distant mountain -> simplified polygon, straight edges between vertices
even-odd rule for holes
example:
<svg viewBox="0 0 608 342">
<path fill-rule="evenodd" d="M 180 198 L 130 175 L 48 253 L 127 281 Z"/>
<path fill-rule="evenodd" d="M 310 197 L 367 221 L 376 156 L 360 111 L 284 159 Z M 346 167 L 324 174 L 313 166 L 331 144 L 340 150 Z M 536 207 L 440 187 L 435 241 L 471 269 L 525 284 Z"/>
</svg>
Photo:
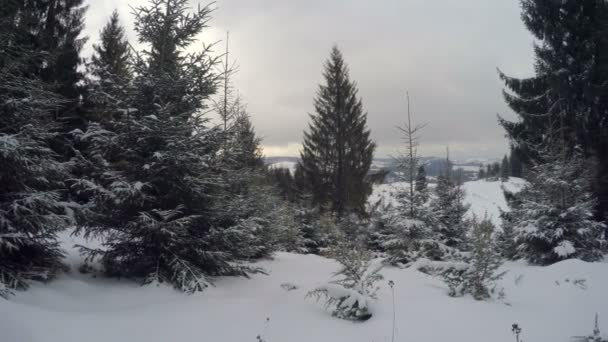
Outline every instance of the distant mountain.
<svg viewBox="0 0 608 342">
<path fill-rule="evenodd" d="M 485 165 L 499 160 L 500 159 L 478 158 L 470 158 L 465 160 L 454 161 L 454 169 L 461 173 L 464 180 L 471 180 L 476 179 L 478 171 L 481 165 Z M 399 164 L 395 158 L 374 158 L 371 168 L 371 172 L 375 172 L 381 170 L 388 170 L 386 182 L 391 182 L 397 179 L 396 171 Z M 421 161 L 425 167 L 425 170 L 428 176 L 435 177 L 445 170 L 445 158 L 433 157 L 422 157 Z M 265 162 L 269 167 L 280 168 L 278 167 L 287 168 L 293 173 L 300 157 L 276 156 L 265 158 Z"/>
</svg>

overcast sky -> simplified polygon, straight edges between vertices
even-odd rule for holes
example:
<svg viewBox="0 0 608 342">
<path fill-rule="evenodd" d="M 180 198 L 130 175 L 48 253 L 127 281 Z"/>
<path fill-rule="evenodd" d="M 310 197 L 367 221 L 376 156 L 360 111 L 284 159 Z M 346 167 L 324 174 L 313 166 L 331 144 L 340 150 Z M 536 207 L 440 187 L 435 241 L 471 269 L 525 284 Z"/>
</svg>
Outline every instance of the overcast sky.
<svg viewBox="0 0 608 342">
<path fill-rule="evenodd" d="M 501 94 L 502 85 L 497 76 L 496 67 L 515 77 L 532 74 L 532 37 L 525 29 L 520 19 L 519 1 L 515 0 L 330 0 L 221 0 L 212 5 L 216 8 L 209 28 L 201 38 L 206 43 L 222 40 L 229 29 L 231 55 L 238 60 L 239 73 L 233 78 L 240 93 L 246 100 L 257 132 L 263 137 L 265 152 L 268 156 L 298 155 L 303 130 L 308 127 L 308 114 L 313 110 L 312 101 L 322 77 L 322 66 L 333 44 L 338 44 L 350 68 L 351 78 L 357 82 L 368 117 L 368 123 L 378 147 L 376 155 L 382 157 L 398 153 L 401 143 L 396 126 L 403 122 L 406 112 L 405 91 L 409 89 L 415 121 L 428 124 L 422 135 L 422 152 L 426 155 L 442 155 L 447 144 L 456 159 L 501 156 L 508 148 L 496 114 L 512 119 L 515 115 L 506 107 Z M 145 4 L 145 0 L 89 0 L 86 34 L 90 37 L 89 45 L 97 40 L 99 31 L 114 8 L 118 9 L 133 41 L 131 7 Z M 209 3 L 192 0 L 193 5 Z M 223 42 L 218 45 L 218 54 L 223 47 Z"/>
</svg>

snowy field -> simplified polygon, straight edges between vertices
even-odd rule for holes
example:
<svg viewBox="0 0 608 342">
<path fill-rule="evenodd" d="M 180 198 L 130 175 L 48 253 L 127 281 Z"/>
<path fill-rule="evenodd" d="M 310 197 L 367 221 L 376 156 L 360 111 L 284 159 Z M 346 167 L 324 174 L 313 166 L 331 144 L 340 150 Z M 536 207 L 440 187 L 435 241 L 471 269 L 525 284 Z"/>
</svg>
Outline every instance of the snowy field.
<svg viewBox="0 0 608 342">
<path fill-rule="evenodd" d="M 499 227 L 501 222 L 500 217 L 500 209 L 508 210 L 507 204 L 503 192 L 502 188 L 512 192 L 517 192 L 524 186 L 525 182 L 523 179 L 511 177 L 508 182 L 491 181 L 481 180 L 466 182 L 463 185 L 466 195 L 465 202 L 471 205 L 468 215 L 470 218 L 474 215 L 480 218 L 487 214 L 494 224 Z M 395 205 L 394 194 L 396 190 L 406 188 L 409 184 L 401 182 L 396 182 L 391 184 L 386 184 L 376 185 L 372 193 L 369 198 L 369 203 L 374 203 L 379 200 Z M 432 188 L 435 184 L 428 184 Z"/>
<path fill-rule="evenodd" d="M 66 261 L 73 270 L 48 284 L 34 284 L 31 289 L 5 300 L 0 299 L 0 342 L 106 342 L 127 341 L 158 342 L 187 341 L 234 342 L 255 341 L 259 334 L 267 342 L 327 342 L 348 341 L 374 342 L 391 341 L 393 310 L 391 289 L 387 284 L 388 280 L 394 280 L 396 332 L 395 341 L 430 342 L 514 342 L 510 324 L 517 323 L 523 328 L 522 334 L 524 342 L 549 342 L 572 341 L 571 337 L 592 333 L 595 312 L 600 313 L 600 328 L 608 333 L 608 263 L 588 263 L 572 260 L 545 267 L 532 267 L 516 262 L 506 263 L 503 268 L 509 271 L 500 283 L 507 295 L 503 301 L 477 302 L 470 297 L 452 298 L 447 296 L 447 288 L 440 280 L 411 269 L 384 268 L 379 298 L 372 306 L 373 318 L 360 324 L 334 318 L 318 303 L 304 298 L 307 291 L 328 280 L 338 266 L 335 262 L 318 256 L 278 253 L 275 259 L 258 263 L 268 271 L 268 275 L 255 275 L 251 278 L 221 278 L 216 281 L 217 286 L 193 295 L 183 295 L 169 287 L 152 285 L 142 287 L 128 281 L 102 279 L 79 273 L 75 270 L 82 261 L 72 246 L 83 241 L 73 238 L 66 232 L 62 237 L 63 246 L 70 251 Z M 482 182 L 466 183 L 467 199 L 472 205 L 474 213 L 495 213 L 504 203 L 499 182 Z M 288 292 L 280 286 L 291 282 L 299 288 Z M 511 181 L 508 186 L 522 186 L 518 181 Z"/>
</svg>

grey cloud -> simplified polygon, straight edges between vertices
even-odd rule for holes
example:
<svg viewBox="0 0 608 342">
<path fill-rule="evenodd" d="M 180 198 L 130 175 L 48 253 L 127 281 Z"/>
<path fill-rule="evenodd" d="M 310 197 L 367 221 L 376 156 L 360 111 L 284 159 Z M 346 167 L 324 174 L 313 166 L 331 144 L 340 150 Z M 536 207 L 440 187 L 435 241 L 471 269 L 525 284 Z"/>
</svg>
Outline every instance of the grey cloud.
<svg viewBox="0 0 608 342">
<path fill-rule="evenodd" d="M 352 78 L 357 81 L 367 111 L 369 125 L 379 146 L 379 155 L 392 154 L 402 143 L 395 127 L 403 121 L 406 107 L 404 93 L 406 89 L 410 91 L 414 113 L 417 121 L 429 123 L 424 133 L 422 151 L 426 153 L 440 153 L 440 147 L 450 143 L 457 157 L 500 155 L 506 151 L 504 132 L 497 124 L 496 113 L 513 118 L 501 97 L 502 85 L 496 74 L 496 66 L 515 76 L 532 73 L 532 38 L 525 30 L 519 16 L 518 1 L 458 0 L 429 1 L 425 0 L 377 1 L 352 0 L 335 1 L 225 0 L 218 2 L 210 28 L 202 37 L 207 43 L 223 39 L 226 31 L 230 30 L 231 54 L 238 59 L 240 70 L 235 77 L 236 84 L 247 101 L 257 130 L 263 137 L 269 153 L 295 153 L 308 120 L 317 86 L 321 81 L 322 66 L 332 44 L 338 43 L 350 67 Z M 130 9 L 124 0 L 103 1 L 91 0 L 87 28 L 93 42 L 110 12 L 117 6 L 127 25 L 131 26 Z M 128 1 L 132 5 L 143 4 L 146 0 Z"/>
</svg>

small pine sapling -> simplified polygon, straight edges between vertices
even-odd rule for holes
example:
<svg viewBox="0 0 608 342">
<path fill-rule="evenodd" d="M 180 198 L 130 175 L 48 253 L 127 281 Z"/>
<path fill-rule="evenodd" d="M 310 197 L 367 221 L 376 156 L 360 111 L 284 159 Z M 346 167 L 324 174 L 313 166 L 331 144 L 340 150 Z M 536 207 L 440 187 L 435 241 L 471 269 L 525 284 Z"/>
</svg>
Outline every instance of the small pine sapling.
<svg viewBox="0 0 608 342">
<path fill-rule="evenodd" d="M 506 272 L 497 273 L 498 269 L 502 264 L 499 252 L 493 237 L 494 226 L 486 216 L 482 221 L 473 220 L 473 225 L 471 243 L 472 250 L 468 262 L 468 267 L 454 267 L 446 269 L 442 274 L 444 280 L 448 286 L 450 296 L 461 296 L 468 293 L 472 295 L 476 300 L 482 300 L 489 299 L 492 295 L 494 291 L 494 284 L 503 277 Z"/>
<path fill-rule="evenodd" d="M 324 299 L 326 308 L 333 308 L 332 316 L 348 320 L 363 321 L 369 319 L 372 315 L 369 309 L 369 300 L 377 298 L 376 293 L 379 287 L 375 284 L 383 278 L 379 272 L 381 267 L 373 267 L 371 253 L 362 247 L 361 243 L 349 243 L 343 242 L 333 249 L 332 255 L 342 266 L 340 270 L 333 275 L 338 278 L 325 285 L 320 286 L 308 293 L 306 297 L 313 297 L 318 301 Z"/>
<path fill-rule="evenodd" d="M 599 327 L 599 317 L 597 313 L 596 312 L 595 319 L 595 323 L 594 327 L 593 334 L 588 336 L 577 336 L 572 339 L 577 342 L 608 342 L 608 336 L 604 335 L 602 335 L 600 330 Z"/>
<path fill-rule="evenodd" d="M 520 339 L 520 335 L 522 330 L 517 323 L 513 323 L 515 324 L 512 324 L 512 332 L 515 336 L 516 340 L 516 342 L 522 342 Z"/>
</svg>

